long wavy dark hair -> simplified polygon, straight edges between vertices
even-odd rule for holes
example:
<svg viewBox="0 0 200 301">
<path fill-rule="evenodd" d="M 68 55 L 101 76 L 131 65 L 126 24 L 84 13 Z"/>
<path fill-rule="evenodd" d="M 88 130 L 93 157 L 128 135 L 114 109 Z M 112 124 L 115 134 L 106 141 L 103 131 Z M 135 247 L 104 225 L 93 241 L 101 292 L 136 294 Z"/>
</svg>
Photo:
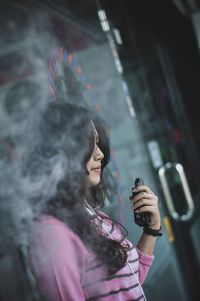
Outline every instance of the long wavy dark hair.
<svg viewBox="0 0 200 301">
<path fill-rule="evenodd" d="M 43 213 L 52 215 L 66 223 L 98 257 L 107 267 L 109 274 L 115 273 L 125 265 L 127 257 L 126 247 L 119 242 L 111 239 L 101 234 L 100 226 L 91 221 L 94 217 L 89 215 L 86 209 L 85 199 L 99 214 L 98 208 L 103 206 L 105 197 L 104 190 L 105 185 L 103 178 L 104 169 L 108 163 L 110 158 L 109 137 L 108 130 L 103 120 L 95 113 L 87 109 L 73 105 L 64 103 L 52 103 L 44 110 L 39 126 L 39 142 L 34 153 L 34 157 L 38 159 L 31 162 L 38 162 L 29 167 L 29 171 L 33 172 L 38 170 L 38 166 L 45 166 L 47 174 L 52 167 L 50 163 L 56 157 L 64 158 L 63 163 L 64 174 L 58 182 L 54 194 L 50 197 L 42 208 L 42 212 L 38 212 L 39 215 Z M 93 187 L 88 190 L 85 185 L 87 173 L 86 165 L 92 154 L 94 147 L 94 133 L 92 123 L 93 122 L 98 133 L 99 139 L 99 147 L 103 153 L 101 180 L 99 184 Z M 117 223 L 118 227 L 121 224 Z"/>
</svg>

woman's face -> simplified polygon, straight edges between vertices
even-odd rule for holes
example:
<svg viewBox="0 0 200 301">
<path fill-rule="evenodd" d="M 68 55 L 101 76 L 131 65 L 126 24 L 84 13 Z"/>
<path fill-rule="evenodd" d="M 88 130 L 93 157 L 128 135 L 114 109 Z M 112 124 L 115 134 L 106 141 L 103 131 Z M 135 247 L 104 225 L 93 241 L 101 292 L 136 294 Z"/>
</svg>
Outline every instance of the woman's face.
<svg viewBox="0 0 200 301">
<path fill-rule="evenodd" d="M 87 168 L 88 174 L 86 180 L 86 184 L 88 188 L 89 188 L 98 184 L 100 184 L 99 183 L 101 179 L 101 164 L 102 160 L 104 157 L 104 155 L 98 146 L 99 141 L 98 134 L 95 127 L 93 123 L 92 123 L 94 134 L 94 149 L 90 158 L 86 165 L 86 170 Z"/>
</svg>

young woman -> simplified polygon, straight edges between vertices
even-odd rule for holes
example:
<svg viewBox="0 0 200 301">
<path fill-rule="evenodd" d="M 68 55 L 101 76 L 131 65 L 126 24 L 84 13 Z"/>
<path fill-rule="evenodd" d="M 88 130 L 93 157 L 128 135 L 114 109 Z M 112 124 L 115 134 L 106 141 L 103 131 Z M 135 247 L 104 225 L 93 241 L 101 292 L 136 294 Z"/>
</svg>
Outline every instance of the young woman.
<svg viewBox="0 0 200 301">
<path fill-rule="evenodd" d="M 67 104 L 57 104 L 50 104 L 48 108 L 43 114 L 39 128 L 39 135 L 40 141 L 36 147 L 28 171 L 37 178 L 41 173 L 52 179 L 52 170 L 56 167 L 59 171 L 54 182 L 52 180 L 51 196 L 45 192 L 39 201 L 33 203 L 35 207 L 36 217 L 31 227 L 29 245 L 29 265 L 37 281 L 38 286 L 46 301 L 80 301 L 103 300 L 107 301 L 146 300 L 142 287 L 143 282 L 153 261 L 153 250 L 160 227 L 160 216 L 158 206 L 158 200 L 154 193 L 146 186 L 141 186 L 136 189 L 137 195 L 131 198 L 133 208 L 139 212 L 149 212 L 151 221 L 147 230 L 142 235 L 136 247 L 126 237 L 121 225 L 114 221 L 101 211 L 104 201 L 104 194 L 103 171 L 109 161 L 109 142 L 108 131 L 103 121 L 96 115 L 86 109 Z"/>
</svg>

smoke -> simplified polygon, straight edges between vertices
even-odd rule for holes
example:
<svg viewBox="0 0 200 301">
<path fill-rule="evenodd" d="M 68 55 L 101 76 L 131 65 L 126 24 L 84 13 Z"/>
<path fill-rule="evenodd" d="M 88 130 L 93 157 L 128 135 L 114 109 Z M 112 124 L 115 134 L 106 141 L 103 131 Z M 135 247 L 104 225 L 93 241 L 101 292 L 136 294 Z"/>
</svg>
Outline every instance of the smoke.
<svg viewBox="0 0 200 301">
<path fill-rule="evenodd" d="M 61 152 L 48 161 L 48 166 L 39 161 L 33 155 L 34 150 L 40 143 L 40 139 L 38 126 L 41 115 L 50 101 L 49 97 L 50 93 L 48 83 L 49 66 L 48 64 L 50 57 L 52 48 L 59 44 L 55 36 L 52 28 L 51 21 L 44 13 L 41 14 L 37 9 L 35 14 L 30 6 L 7 2 L 1 5 L 2 26 L 0 27 L 1 43 L 2 47 L 1 52 L 5 53 L 0 62 L 1 70 L 8 79 L 0 91 L 0 125 L 1 129 L 0 140 L 0 199 L 1 197 L 0 209 L 2 216 L 6 216 L 5 221 L 6 225 L 4 228 L 7 233 L 13 237 L 17 237 L 18 243 L 27 244 L 26 233 L 26 229 L 37 213 L 41 211 L 47 200 L 54 194 L 57 184 L 62 177 L 69 163 Z M 55 82 L 55 91 L 56 97 L 62 97 L 64 92 L 67 96 L 67 102 L 77 104 L 86 108 L 85 94 L 82 94 L 81 85 L 76 82 L 76 78 L 70 68 L 66 66 L 65 71 L 61 70 Z M 89 73 L 95 78 L 98 88 L 98 98 L 104 101 L 104 109 L 111 107 L 107 105 L 107 86 L 104 90 L 104 85 L 108 82 L 102 83 L 103 75 L 96 71 L 102 68 L 101 60 L 96 60 L 97 54 L 96 49 L 89 53 L 82 51 L 79 54 L 80 61 L 82 52 L 82 59 L 81 66 L 85 64 L 90 65 Z M 24 169 L 25 158 L 32 158 L 33 161 L 31 165 L 37 170 L 37 175 L 25 174 Z M 114 121 L 113 112 L 121 110 L 110 110 L 107 115 L 112 117 Z M 102 74 L 107 73 L 107 64 L 103 64 L 105 69 Z M 12 230 L 17 229 L 18 237 Z M 98 62 L 98 67 L 92 62 Z M 116 123 L 119 123 L 119 119 L 116 119 Z M 64 85 L 67 81 L 67 87 Z M 88 56 L 90 59 L 88 64 Z M 112 96 L 113 99 L 117 98 Z"/>
<path fill-rule="evenodd" d="M 33 219 L 37 211 L 40 212 L 42 202 L 38 202 L 37 207 L 32 205 L 31 200 L 36 199 L 42 196 L 45 202 L 55 191 L 57 182 L 63 177 L 64 169 L 67 164 L 62 154 L 55 156 L 51 161 L 51 173 L 47 174 L 40 165 L 38 177 L 24 176 L 23 172 L 24 164 L 24 158 L 31 153 L 39 141 L 37 124 L 44 109 L 49 102 L 48 73 L 48 61 L 51 47 L 56 44 L 56 40 L 51 30 L 50 22 L 46 16 L 38 14 L 32 14 L 30 8 L 19 4 L 6 2 L 1 4 L 1 20 L 2 24 L 0 29 L 1 41 L 1 50 L 0 64 L 2 87 L 0 91 L 0 126 L 1 128 L 0 139 L 0 206 L 1 224 L 6 235 L 12 238 L 15 238 L 18 244 L 27 245 L 27 226 Z"/>
</svg>

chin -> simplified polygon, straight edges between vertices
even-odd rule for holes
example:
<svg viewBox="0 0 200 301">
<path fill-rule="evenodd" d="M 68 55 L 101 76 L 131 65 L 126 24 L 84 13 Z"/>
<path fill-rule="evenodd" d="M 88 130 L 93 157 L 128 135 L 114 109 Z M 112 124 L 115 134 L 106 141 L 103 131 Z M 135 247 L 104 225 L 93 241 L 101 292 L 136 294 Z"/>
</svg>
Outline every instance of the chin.
<svg viewBox="0 0 200 301">
<path fill-rule="evenodd" d="M 88 186 L 91 187 L 98 185 L 100 182 L 100 177 L 96 178 L 98 179 L 88 179 Z"/>
</svg>

